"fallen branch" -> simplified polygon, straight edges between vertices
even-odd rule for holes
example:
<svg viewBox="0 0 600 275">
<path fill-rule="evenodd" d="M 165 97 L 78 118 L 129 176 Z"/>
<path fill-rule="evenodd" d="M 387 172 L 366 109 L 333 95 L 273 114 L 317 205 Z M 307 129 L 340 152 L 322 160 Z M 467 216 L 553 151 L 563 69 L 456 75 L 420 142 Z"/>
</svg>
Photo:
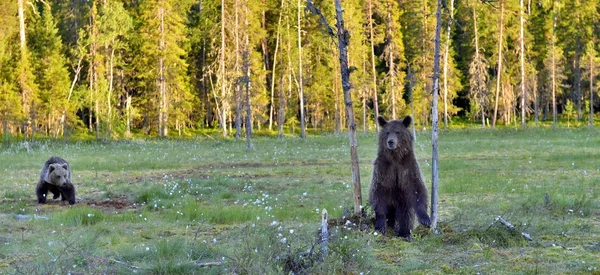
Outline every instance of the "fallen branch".
<svg viewBox="0 0 600 275">
<path fill-rule="evenodd" d="M 219 266 L 223 264 L 223 262 L 222 261 L 218 261 L 216 262 L 207 262 L 201 263 L 193 262 L 194 265 L 198 267 L 210 267 Z"/>
<path fill-rule="evenodd" d="M 506 226 L 510 231 L 515 230 L 515 226 L 514 226 L 500 216 L 497 216 L 495 220 L 497 222 L 499 222 Z M 529 241 L 534 241 L 534 239 L 529 234 L 525 232 L 521 232 L 521 235 L 526 239 Z"/>
<path fill-rule="evenodd" d="M 140 267 L 128 264 L 128 263 L 120 261 L 113 259 L 110 260 L 112 261 L 119 264 L 124 265 L 132 269 L 142 269 L 142 267 Z"/>
</svg>

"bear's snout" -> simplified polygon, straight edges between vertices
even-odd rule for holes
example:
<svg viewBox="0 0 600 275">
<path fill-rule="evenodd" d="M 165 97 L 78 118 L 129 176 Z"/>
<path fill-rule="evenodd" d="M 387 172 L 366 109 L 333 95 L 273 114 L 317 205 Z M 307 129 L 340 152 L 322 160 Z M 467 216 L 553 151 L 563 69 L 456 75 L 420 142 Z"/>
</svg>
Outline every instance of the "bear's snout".
<svg viewBox="0 0 600 275">
<path fill-rule="evenodd" d="M 388 149 L 392 150 L 396 149 L 397 142 L 393 139 L 388 139 L 387 141 L 387 145 Z"/>
</svg>

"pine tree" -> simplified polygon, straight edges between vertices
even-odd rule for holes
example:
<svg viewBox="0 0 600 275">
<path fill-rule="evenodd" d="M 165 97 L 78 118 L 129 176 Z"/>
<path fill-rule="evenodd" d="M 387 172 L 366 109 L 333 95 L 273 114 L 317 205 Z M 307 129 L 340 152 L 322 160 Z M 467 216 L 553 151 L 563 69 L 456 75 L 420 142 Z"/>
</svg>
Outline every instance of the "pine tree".
<svg viewBox="0 0 600 275">
<path fill-rule="evenodd" d="M 404 74 L 405 64 L 403 36 L 401 31 L 400 18 L 402 15 L 396 1 L 386 1 L 386 13 L 385 24 L 386 28 L 385 33 L 385 44 L 383 56 L 388 69 L 386 77 L 387 87 L 387 96 L 388 108 L 391 109 L 391 115 L 392 119 L 397 119 L 397 110 L 402 110 L 405 106 L 401 93 L 403 80 L 405 79 L 405 72 Z"/>
<path fill-rule="evenodd" d="M 141 5 L 143 23 L 140 30 L 143 43 L 141 49 L 148 72 L 143 78 L 150 83 L 155 83 L 155 87 L 149 84 L 146 88 L 151 100 L 156 100 L 154 106 L 158 119 L 158 137 L 167 137 L 169 126 L 178 129 L 184 125 L 191 110 L 191 103 L 193 98 L 186 72 L 187 66 L 185 58 L 187 54 L 185 47 L 186 40 L 185 33 L 185 20 L 183 15 L 190 7 L 183 2 L 166 0 L 145 0 Z"/>
<path fill-rule="evenodd" d="M 13 1 L 4 1 L 0 3 L 0 122 L 2 126 L 0 129 L 6 141 L 10 137 L 11 133 L 19 114 L 19 109 L 21 105 L 19 92 L 17 86 L 15 67 L 15 61 L 13 57 L 14 52 L 20 50 L 15 45 L 13 40 L 19 30 L 19 24 L 18 19 L 14 14 L 17 9 L 17 3 Z"/>
<path fill-rule="evenodd" d="M 70 82 L 69 77 L 69 73 L 66 67 L 66 59 L 63 55 L 62 43 L 58 33 L 58 29 L 53 20 L 50 3 L 37 3 L 36 10 L 38 15 L 32 17 L 31 24 L 29 24 L 28 38 L 36 75 L 36 81 L 39 88 L 37 115 L 40 120 L 39 124 L 47 135 L 57 135 L 54 131 L 58 126 L 59 118 L 63 109 L 63 106 L 67 106 L 67 100 Z"/>
</svg>

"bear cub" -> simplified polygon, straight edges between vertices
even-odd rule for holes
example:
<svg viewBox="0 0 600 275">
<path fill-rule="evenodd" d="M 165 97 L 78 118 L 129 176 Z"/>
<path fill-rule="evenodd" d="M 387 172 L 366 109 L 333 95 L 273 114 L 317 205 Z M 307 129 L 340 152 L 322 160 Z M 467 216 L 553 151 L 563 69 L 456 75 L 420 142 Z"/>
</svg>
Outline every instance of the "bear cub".
<svg viewBox="0 0 600 275">
<path fill-rule="evenodd" d="M 427 213 L 427 189 L 423 181 L 413 148 L 414 137 L 408 128 L 413 120 L 409 115 L 402 120 L 387 121 L 380 115 L 376 121 L 381 126 L 379 136 L 377 156 L 374 163 L 369 202 L 375 212 L 376 218 L 375 229 L 385 235 L 388 225 L 394 229 L 397 235 L 409 241 L 412 239 L 410 231 L 413 227 L 413 221 L 415 214 L 420 224 L 431 226 L 430 218 Z"/>
<path fill-rule="evenodd" d="M 71 172 L 70 167 L 66 160 L 59 157 L 52 157 L 46 161 L 40 173 L 40 179 L 36 187 L 36 194 L 38 199 L 38 203 L 42 204 L 46 203 L 48 191 L 54 194 L 53 199 L 57 199 L 60 195 L 63 201 L 68 201 L 72 206 L 75 202 L 75 188 L 71 181 Z"/>
</svg>

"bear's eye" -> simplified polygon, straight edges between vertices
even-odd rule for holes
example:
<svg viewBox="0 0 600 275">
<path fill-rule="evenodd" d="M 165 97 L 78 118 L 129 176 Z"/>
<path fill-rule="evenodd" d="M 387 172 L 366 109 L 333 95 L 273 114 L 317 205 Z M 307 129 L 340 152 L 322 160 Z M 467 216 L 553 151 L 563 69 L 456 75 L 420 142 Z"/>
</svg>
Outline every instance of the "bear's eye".
<svg viewBox="0 0 600 275">
<path fill-rule="evenodd" d="M 400 134 L 399 130 L 398 132 L 396 132 L 397 135 L 401 135 Z"/>
</svg>

